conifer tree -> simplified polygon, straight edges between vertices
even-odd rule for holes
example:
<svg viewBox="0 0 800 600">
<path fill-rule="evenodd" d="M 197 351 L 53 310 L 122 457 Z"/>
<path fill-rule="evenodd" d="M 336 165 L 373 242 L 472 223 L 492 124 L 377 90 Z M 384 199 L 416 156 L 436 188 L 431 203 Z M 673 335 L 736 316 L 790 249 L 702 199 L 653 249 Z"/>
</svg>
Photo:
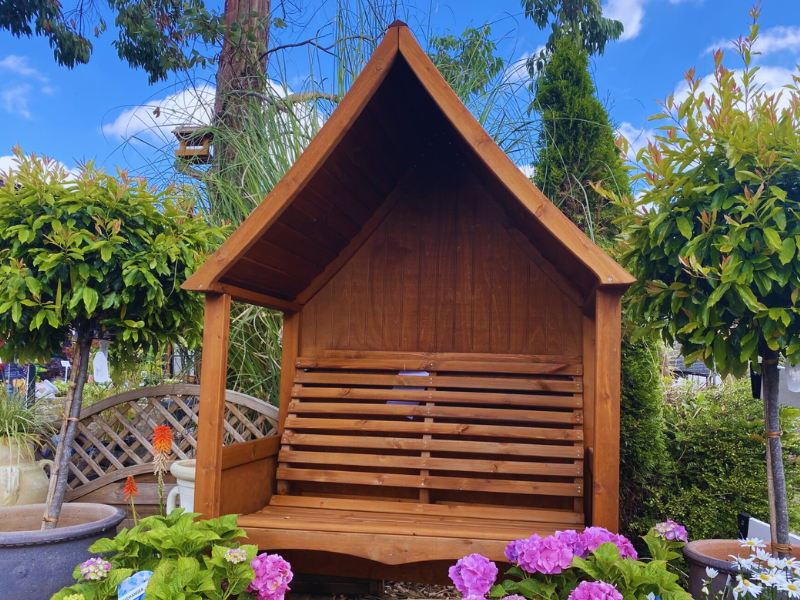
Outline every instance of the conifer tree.
<svg viewBox="0 0 800 600">
<path fill-rule="evenodd" d="M 588 68 L 588 55 L 572 37 L 565 36 L 555 41 L 554 50 L 547 61 L 543 71 L 534 83 L 535 95 L 532 108 L 541 114 L 540 149 L 536 160 L 534 182 L 552 202 L 597 243 L 605 248 L 611 245 L 620 228 L 613 222 L 619 215 L 619 209 L 592 188 L 592 183 L 603 182 L 604 187 L 630 193 L 628 177 L 615 143 L 614 132 L 607 111 L 598 99 Z"/>
</svg>

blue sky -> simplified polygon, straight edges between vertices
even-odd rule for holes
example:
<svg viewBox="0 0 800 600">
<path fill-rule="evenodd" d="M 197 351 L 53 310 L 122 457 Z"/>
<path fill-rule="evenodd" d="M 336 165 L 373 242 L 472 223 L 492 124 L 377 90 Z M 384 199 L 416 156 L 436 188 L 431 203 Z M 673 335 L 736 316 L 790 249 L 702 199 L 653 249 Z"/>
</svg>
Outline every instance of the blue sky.
<svg viewBox="0 0 800 600">
<path fill-rule="evenodd" d="M 90 64 L 70 70 L 56 65 L 45 39 L 18 39 L 0 32 L 0 169 L 8 167 L 12 146 L 19 143 L 25 152 L 43 153 L 73 168 L 77 160 L 96 159 L 101 165 L 141 170 L 165 149 L 164 137 L 143 135 L 141 120 L 148 120 L 154 106 L 173 102 L 202 122 L 207 113 L 196 100 L 213 97 L 213 73 L 206 72 L 207 82 L 199 81 L 187 92 L 185 82 L 175 80 L 150 86 L 144 73 L 130 68 L 116 57 L 109 34 L 97 40 Z M 698 74 L 707 76 L 714 68 L 709 49 L 748 32 L 750 0 L 606 0 L 604 11 L 625 24 L 623 39 L 609 45 L 604 56 L 594 59 L 594 73 L 599 95 L 610 103 L 612 117 L 635 146 L 641 144 L 649 133 L 646 117 L 658 111 L 656 101 L 681 88 L 684 70 L 696 65 Z M 518 0 L 419 0 L 409 21 L 416 34 L 423 30 L 413 22 L 428 21 L 433 31 L 461 32 L 467 26 L 492 22 L 493 33 L 501 37 L 498 51 L 510 64 L 541 47 L 547 36 L 523 17 Z M 800 62 L 800 0 L 763 0 L 761 21 L 761 82 L 773 90 L 790 81 L 796 63 Z M 323 0 L 300 0 L 308 20 L 324 18 L 316 12 Z M 135 141 L 127 143 L 131 135 L 139 133 Z"/>
</svg>

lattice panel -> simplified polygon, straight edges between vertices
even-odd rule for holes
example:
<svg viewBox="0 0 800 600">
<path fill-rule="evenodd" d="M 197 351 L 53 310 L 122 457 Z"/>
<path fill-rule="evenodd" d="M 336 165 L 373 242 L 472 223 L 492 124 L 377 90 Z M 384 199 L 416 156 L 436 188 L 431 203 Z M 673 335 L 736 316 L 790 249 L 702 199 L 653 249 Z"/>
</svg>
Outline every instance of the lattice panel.
<svg viewBox="0 0 800 600">
<path fill-rule="evenodd" d="M 118 404 L 113 397 L 83 411 L 69 466 L 68 489 L 74 499 L 81 487 L 89 485 L 94 490 L 105 481 L 112 482 L 132 474 L 149 473 L 153 458 L 152 438 L 155 426 L 168 425 L 173 429 L 172 460 L 195 458 L 199 401 L 199 386 L 180 386 L 184 392 L 190 387 L 194 393 L 186 394 L 170 394 L 156 393 L 166 388 L 142 388 L 140 398 L 137 392 L 128 392 L 120 395 Z M 225 445 L 249 441 L 276 433 L 275 425 L 276 409 L 256 399 L 229 392 L 225 412 Z M 231 401 L 230 396 L 246 399 L 246 403 Z M 56 451 L 52 440 L 48 442 L 51 450 Z"/>
</svg>

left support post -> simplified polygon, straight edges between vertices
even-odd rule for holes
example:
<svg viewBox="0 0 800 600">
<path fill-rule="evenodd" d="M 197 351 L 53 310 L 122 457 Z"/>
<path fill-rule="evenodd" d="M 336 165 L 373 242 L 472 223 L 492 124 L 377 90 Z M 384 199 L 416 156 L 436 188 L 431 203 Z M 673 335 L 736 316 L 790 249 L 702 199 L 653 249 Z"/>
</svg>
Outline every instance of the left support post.
<svg viewBox="0 0 800 600">
<path fill-rule="evenodd" d="M 197 441 L 194 509 L 206 518 L 215 518 L 220 517 L 223 438 L 224 434 L 225 400 L 229 336 L 231 297 L 227 294 L 206 294 L 202 356 Z"/>
</svg>

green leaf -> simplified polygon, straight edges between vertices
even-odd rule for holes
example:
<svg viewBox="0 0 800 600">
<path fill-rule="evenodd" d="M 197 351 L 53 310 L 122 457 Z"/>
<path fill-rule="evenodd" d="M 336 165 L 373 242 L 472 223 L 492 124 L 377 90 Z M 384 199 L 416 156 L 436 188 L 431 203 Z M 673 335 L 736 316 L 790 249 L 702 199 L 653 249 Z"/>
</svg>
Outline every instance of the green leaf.
<svg viewBox="0 0 800 600">
<path fill-rule="evenodd" d="M 688 240 L 692 240 L 692 226 L 690 220 L 683 216 L 679 216 L 676 220 L 677 227 L 684 237 Z"/>
<path fill-rule="evenodd" d="M 792 261 L 794 257 L 796 249 L 795 243 L 793 239 L 789 237 L 784 239 L 780 249 L 779 258 L 782 264 L 787 264 Z"/>
<path fill-rule="evenodd" d="M 768 227 L 763 229 L 763 236 L 765 241 L 769 246 L 775 250 L 780 250 L 782 245 L 781 239 L 779 234 L 773 229 Z"/>
</svg>

